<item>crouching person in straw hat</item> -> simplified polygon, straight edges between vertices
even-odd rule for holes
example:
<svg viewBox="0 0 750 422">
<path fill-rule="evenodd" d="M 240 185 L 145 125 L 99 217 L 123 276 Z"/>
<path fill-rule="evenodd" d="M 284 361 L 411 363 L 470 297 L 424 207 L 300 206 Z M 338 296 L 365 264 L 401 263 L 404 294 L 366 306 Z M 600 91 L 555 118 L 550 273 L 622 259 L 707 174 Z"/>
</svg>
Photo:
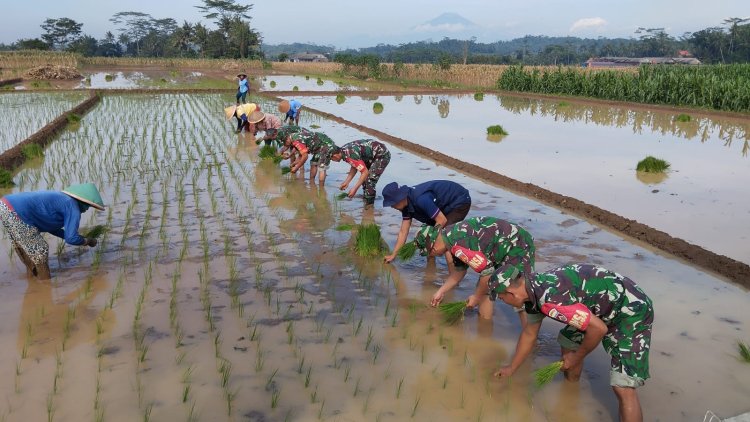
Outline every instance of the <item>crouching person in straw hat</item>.
<svg viewBox="0 0 750 422">
<path fill-rule="evenodd" d="M 250 128 L 248 118 L 253 112 L 261 110 L 259 109 L 261 108 L 254 103 L 246 103 L 241 105 L 227 107 L 224 109 L 227 120 L 231 119 L 233 116 L 237 121 L 237 126 L 236 133 L 242 132 L 243 126 L 247 132 Z"/>
<path fill-rule="evenodd" d="M 576 381 L 580 378 L 584 359 L 600 342 L 611 357 L 610 384 L 619 402 L 620 421 L 642 421 L 642 412 L 636 389 L 644 384 L 649 375 L 649 352 L 654 314 L 652 301 L 634 281 L 609 270 L 592 265 L 572 264 L 541 273 L 524 274 L 514 279 L 503 279 L 496 288 L 499 298 L 506 303 L 515 307 L 524 306 L 527 313 L 527 322 L 521 333 L 510 365 L 500 368 L 494 376 L 511 376 L 531 353 L 535 347 L 542 320 L 545 316 L 567 325 L 559 332 L 558 341 L 561 345 L 562 367 L 567 380 Z"/>
<path fill-rule="evenodd" d="M 416 235 L 414 242 L 424 255 L 438 256 L 445 254 L 448 259 L 452 259 L 454 268 L 449 268 L 449 275 L 446 281 L 431 298 L 431 306 L 438 306 L 442 301 L 446 293 L 455 287 L 464 278 L 469 267 L 481 274 L 474 293 L 467 301 L 467 307 L 478 307 L 481 316 L 488 319 L 492 317 L 493 305 L 498 293 L 497 289 L 504 280 L 516 278 L 519 274 L 528 274 L 534 271 L 535 249 L 532 236 L 523 228 L 515 224 L 492 217 L 473 217 L 444 228 L 436 226 L 423 226 Z M 525 317 L 521 314 L 522 322 Z"/>
<path fill-rule="evenodd" d="M 340 190 L 346 190 L 357 171 L 361 172 L 358 180 L 348 193 L 348 198 L 353 198 L 360 186 L 362 186 L 365 205 L 373 205 L 376 195 L 376 184 L 387 166 L 391 158 L 390 153 L 383 143 L 370 139 L 364 139 L 351 142 L 344 145 L 332 155 L 331 160 L 338 162 L 343 158 L 351 167 L 346 179 L 339 187 Z"/>
<path fill-rule="evenodd" d="M 248 119 L 250 124 L 250 132 L 254 135 L 260 131 L 264 131 L 265 133 L 263 137 L 255 140 L 257 145 L 262 141 L 267 145 L 271 145 L 272 141 L 277 140 L 278 131 L 282 128 L 281 120 L 277 117 L 271 114 L 264 113 L 258 110 L 250 115 Z M 283 142 L 283 140 L 279 140 L 279 141 Z"/>
<path fill-rule="evenodd" d="M 40 232 L 47 232 L 65 240 L 68 244 L 80 246 L 85 245 L 95 247 L 98 241 L 94 238 L 84 238 L 78 233 L 81 215 L 90 207 L 100 210 L 105 209 L 101 197 L 96 187 L 90 183 L 85 184 L 71 185 L 61 192 L 55 191 L 41 191 L 10 194 L 0 198 L 0 219 L 11 240 L 11 244 L 27 268 L 29 274 L 42 279 L 50 279 L 50 271 L 48 263 L 49 247 Z"/>
<path fill-rule="evenodd" d="M 340 150 L 329 137 L 321 132 L 311 132 L 307 130 L 302 130 L 287 137 L 285 143 L 285 148 L 292 148 L 296 150 L 299 156 L 293 160 L 289 170 L 294 174 L 298 169 L 303 168 L 308 156 L 311 156 L 310 175 L 310 181 L 313 182 L 319 173 L 319 183 L 324 184 L 326 177 L 326 171 L 330 163 L 332 155 Z M 286 126 L 289 127 L 297 127 L 295 126 Z"/>
<path fill-rule="evenodd" d="M 300 112 L 302 105 L 299 101 L 294 99 L 290 100 L 284 100 L 279 103 L 278 108 L 279 112 L 284 113 L 284 116 L 281 122 L 285 123 L 289 122 L 289 124 L 299 125 Z"/>
<path fill-rule="evenodd" d="M 413 219 L 417 220 L 430 226 L 438 225 L 443 227 L 463 220 L 469 212 L 471 205 L 471 198 L 468 190 L 459 184 L 451 181 L 443 180 L 435 180 L 419 184 L 413 187 L 403 185 L 399 187 L 397 183 L 393 182 L 385 186 L 382 192 L 383 198 L 383 207 L 391 207 L 402 212 L 402 222 L 397 241 L 392 253 L 384 258 L 385 262 L 391 263 L 395 258 L 400 248 L 405 244 Z M 448 266 L 453 265 L 449 259 Z"/>
</svg>

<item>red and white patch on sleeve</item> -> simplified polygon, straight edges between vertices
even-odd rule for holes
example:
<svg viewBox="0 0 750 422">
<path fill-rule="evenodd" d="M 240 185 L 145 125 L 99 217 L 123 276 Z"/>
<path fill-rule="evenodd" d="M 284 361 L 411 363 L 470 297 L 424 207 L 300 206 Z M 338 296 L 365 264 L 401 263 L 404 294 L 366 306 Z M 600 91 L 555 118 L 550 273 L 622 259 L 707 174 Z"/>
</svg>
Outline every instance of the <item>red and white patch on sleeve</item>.
<svg viewBox="0 0 750 422">
<path fill-rule="evenodd" d="M 484 254 L 480 251 L 476 251 L 456 245 L 451 248 L 451 254 L 466 264 L 478 273 L 482 271 L 488 266 L 488 262 Z"/>
<path fill-rule="evenodd" d="M 293 141 L 292 144 L 300 153 L 308 153 L 308 150 L 306 146 L 303 142 L 299 141 Z"/>
<path fill-rule="evenodd" d="M 585 331 L 591 319 L 591 311 L 584 305 L 580 303 L 576 303 L 571 305 L 563 305 L 548 303 L 544 303 L 541 309 L 542 313 L 552 318 L 569 325 L 582 331 Z"/>
<path fill-rule="evenodd" d="M 366 168 L 364 161 L 360 160 L 355 160 L 347 159 L 346 161 L 360 172 L 364 171 Z"/>
</svg>

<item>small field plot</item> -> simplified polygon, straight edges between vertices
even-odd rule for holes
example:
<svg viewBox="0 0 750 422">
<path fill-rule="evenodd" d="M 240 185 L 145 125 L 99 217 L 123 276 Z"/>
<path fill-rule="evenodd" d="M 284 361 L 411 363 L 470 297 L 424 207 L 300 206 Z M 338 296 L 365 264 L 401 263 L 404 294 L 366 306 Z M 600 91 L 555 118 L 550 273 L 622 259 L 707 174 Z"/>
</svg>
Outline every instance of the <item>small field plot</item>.
<svg viewBox="0 0 750 422">
<path fill-rule="evenodd" d="M 366 89 L 347 82 L 323 79 L 313 76 L 274 75 L 265 75 L 252 84 L 259 83 L 261 91 L 290 91 L 294 90 L 305 91 L 349 91 Z"/>
<path fill-rule="evenodd" d="M 0 135 L 0 153 L 8 150 L 34 133 L 66 111 L 70 110 L 87 98 L 88 94 L 84 93 L 66 93 L 47 92 L 45 93 L 22 93 L 0 94 Z"/>
</svg>

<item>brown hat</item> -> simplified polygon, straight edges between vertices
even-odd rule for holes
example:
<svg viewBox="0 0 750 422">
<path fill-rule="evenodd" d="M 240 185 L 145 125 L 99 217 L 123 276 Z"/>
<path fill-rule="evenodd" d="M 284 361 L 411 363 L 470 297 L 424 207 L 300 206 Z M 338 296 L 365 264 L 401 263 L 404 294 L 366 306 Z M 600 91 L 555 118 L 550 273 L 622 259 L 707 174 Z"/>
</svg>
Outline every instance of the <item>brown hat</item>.
<svg viewBox="0 0 750 422">
<path fill-rule="evenodd" d="M 240 73 L 238 73 L 237 75 L 238 79 L 240 77 L 247 77 L 247 74 L 242 72 Z"/>
<path fill-rule="evenodd" d="M 224 108 L 224 110 L 227 120 L 231 119 L 235 114 L 237 107 L 238 106 L 231 106 Z"/>
<path fill-rule="evenodd" d="M 265 114 L 263 112 L 259 111 L 256 110 L 248 116 L 248 119 L 249 123 L 253 124 L 257 123 L 261 121 L 265 118 Z"/>
<path fill-rule="evenodd" d="M 282 113 L 286 113 L 288 112 L 290 108 L 290 104 L 288 100 L 282 100 L 278 105 L 278 111 Z"/>
</svg>

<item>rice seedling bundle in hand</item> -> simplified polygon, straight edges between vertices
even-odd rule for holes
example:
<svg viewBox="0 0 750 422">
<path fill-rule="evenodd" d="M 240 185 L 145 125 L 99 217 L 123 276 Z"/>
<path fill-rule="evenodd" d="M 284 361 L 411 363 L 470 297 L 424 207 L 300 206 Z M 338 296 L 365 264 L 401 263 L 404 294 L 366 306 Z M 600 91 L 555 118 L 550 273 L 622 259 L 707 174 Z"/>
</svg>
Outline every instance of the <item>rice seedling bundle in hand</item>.
<svg viewBox="0 0 750 422">
<path fill-rule="evenodd" d="M 283 175 L 287 174 L 291 172 L 291 168 L 288 166 L 283 166 L 282 168 L 281 166 L 281 171 L 282 175 Z"/>
<path fill-rule="evenodd" d="M 544 386 L 550 382 L 561 370 L 563 363 L 562 361 L 556 361 L 533 372 L 535 387 L 538 389 Z"/>
<path fill-rule="evenodd" d="M 336 195 L 336 199 L 341 200 L 346 199 L 348 197 L 348 193 L 344 192 L 343 192 Z"/>
<path fill-rule="evenodd" d="M 274 163 L 278 163 L 282 161 L 283 157 L 279 155 L 274 147 L 270 145 L 267 145 L 260 148 L 259 157 L 262 159 L 272 159 Z"/>
<path fill-rule="evenodd" d="M 98 225 L 86 230 L 83 236 L 87 238 L 98 238 L 108 230 L 106 226 L 102 225 Z"/>
<path fill-rule="evenodd" d="M 397 252 L 397 257 L 402 261 L 408 261 L 413 257 L 415 253 L 417 248 L 415 243 L 413 241 L 405 243 Z"/>
<path fill-rule="evenodd" d="M 738 341 L 738 347 L 740 358 L 740 360 L 746 363 L 750 363 L 750 346 L 749 346 L 741 341 Z"/>
<path fill-rule="evenodd" d="M 660 173 L 664 172 L 669 169 L 670 165 L 667 161 L 653 157 L 654 156 L 647 156 L 646 158 L 638 162 L 636 170 L 639 171 L 655 173 Z"/>
<path fill-rule="evenodd" d="M 459 321 L 463 319 L 465 310 L 467 306 L 466 301 L 459 301 L 457 302 L 446 303 L 438 305 L 438 309 L 442 315 L 444 322 L 449 325 L 452 325 Z"/>
<path fill-rule="evenodd" d="M 379 227 L 375 224 L 367 224 L 363 225 L 360 225 L 358 229 L 355 241 L 355 250 L 358 255 L 364 257 L 372 257 L 380 255 L 382 251 L 382 247 L 383 243 Z"/>
</svg>

